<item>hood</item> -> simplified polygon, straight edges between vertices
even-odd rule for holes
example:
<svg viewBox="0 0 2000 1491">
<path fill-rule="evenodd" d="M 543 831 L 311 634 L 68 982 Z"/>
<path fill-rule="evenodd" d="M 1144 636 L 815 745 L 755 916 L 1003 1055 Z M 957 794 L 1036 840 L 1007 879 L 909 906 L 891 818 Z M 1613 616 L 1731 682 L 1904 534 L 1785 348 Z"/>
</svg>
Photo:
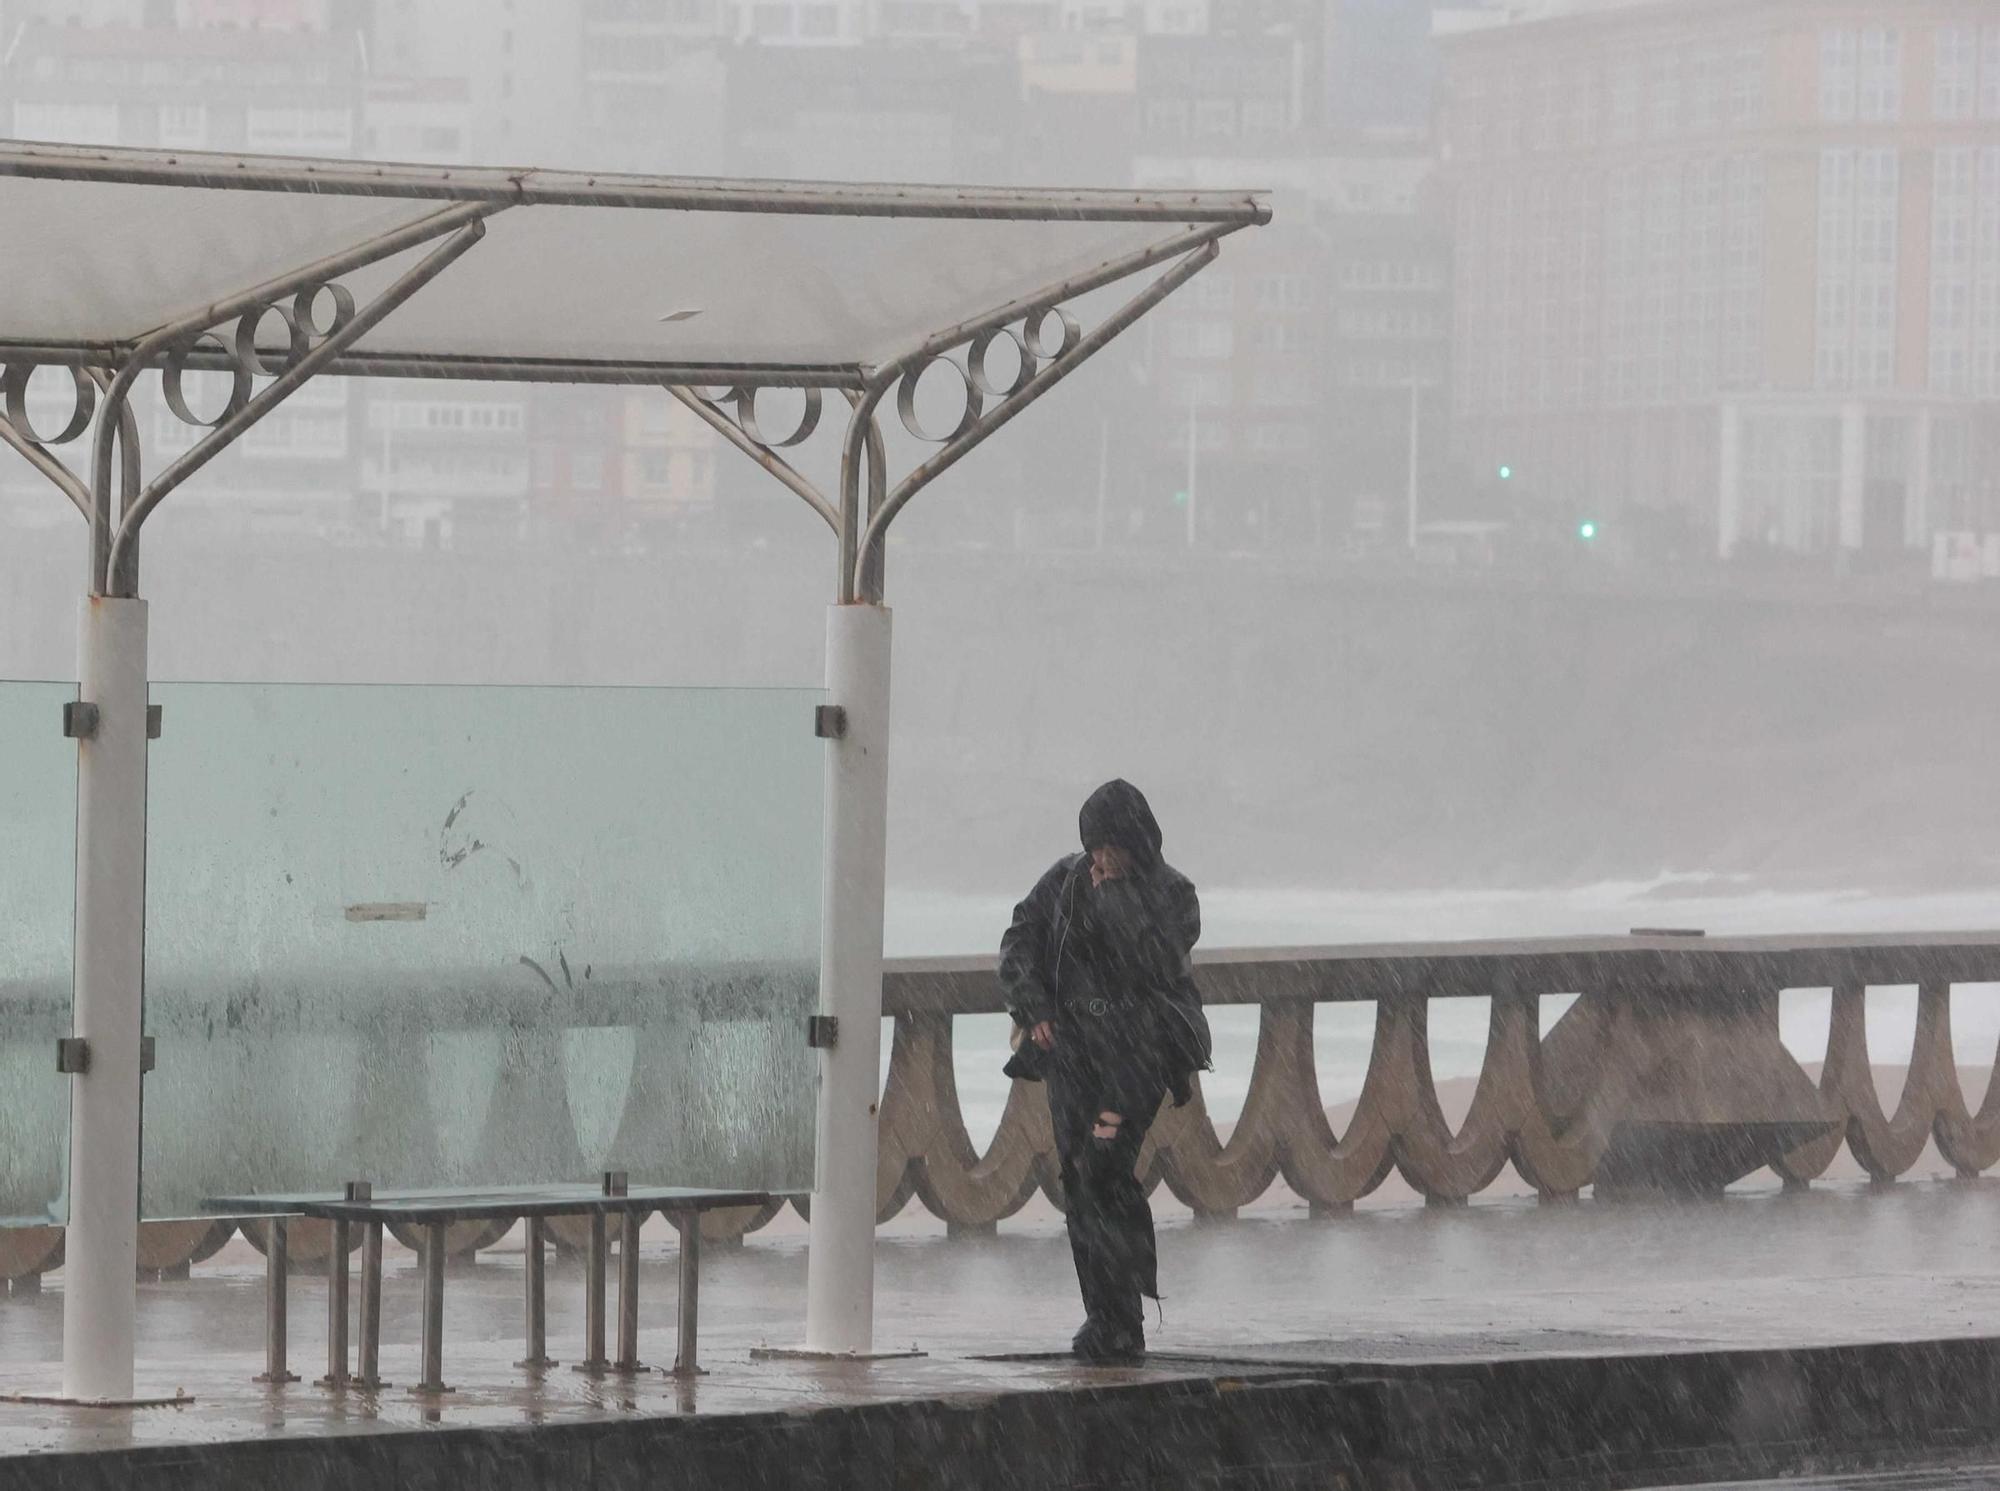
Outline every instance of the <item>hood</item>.
<svg viewBox="0 0 2000 1491">
<path fill-rule="evenodd" d="M 1134 855 L 1144 869 L 1152 869 L 1162 862 L 1163 834 L 1143 792 L 1128 782 L 1116 778 L 1093 791 L 1081 809 L 1079 823 L 1082 845 L 1086 851 L 1105 846 L 1119 847 Z"/>
</svg>

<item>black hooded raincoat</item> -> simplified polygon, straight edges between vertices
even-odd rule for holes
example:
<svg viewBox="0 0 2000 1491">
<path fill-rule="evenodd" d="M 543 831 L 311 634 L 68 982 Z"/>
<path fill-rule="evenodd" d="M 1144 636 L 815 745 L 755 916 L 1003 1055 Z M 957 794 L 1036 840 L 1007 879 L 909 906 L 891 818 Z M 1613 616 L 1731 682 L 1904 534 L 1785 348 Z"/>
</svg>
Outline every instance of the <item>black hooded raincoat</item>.
<svg viewBox="0 0 2000 1491">
<path fill-rule="evenodd" d="M 1054 1049 L 1045 1052 L 1024 1037 L 1005 1069 L 1012 1077 L 1048 1081 L 1072 1246 L 1090 1329 L 1129 1344 L 1143 1340 L 1139 1296 L 1159 1297 L 1151 1213 L 1135 1174 L 1139 1149 L 1165 1095 L 1182 1105 L 1191 1098 L 1193 1075 L 1210 1066 L 1211 1036 L 1191 970 L 1191 953 L 1200 931 L 1199 903 L 1193 884 L 1163 859 L 1161 830 L 1141 791 L 1120 779 L 1096 789 L 1079 814 L 1084 851 L 1054 864 L 1019 905 L 1001 945 L 1000 978 L 1011 1015 L 1024 1032 L 1046 1021 L 1055 1031 Z M 1127 851 L 1135 870 L 1123 878 L 1093 885 L 1089 850 L 1109 845 Z M 1102 1112 L 1122 1115 L 1115 1141 L 1092 1137 Z"/>
</svg>

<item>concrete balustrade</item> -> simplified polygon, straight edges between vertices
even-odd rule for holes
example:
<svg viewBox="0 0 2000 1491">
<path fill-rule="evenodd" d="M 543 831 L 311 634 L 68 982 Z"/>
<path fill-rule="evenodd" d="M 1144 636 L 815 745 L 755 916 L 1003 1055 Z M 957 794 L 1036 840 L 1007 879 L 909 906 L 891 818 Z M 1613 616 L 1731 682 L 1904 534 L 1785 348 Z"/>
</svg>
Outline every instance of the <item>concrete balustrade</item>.
<svg viewBox="0 0 2000 1491">
<path fill-rule="evenodd" d="M 2000 1081 L 1974 1111 L 1961 1088 L 1951 1035 L 1953 985 L 2000 983 L 2000 933 L 1802 938 L 1709 939 L 1689 935 L 1215 952 L 1198 958 L 1197 976 L 1211 1006 L 1257 1006 L 1258 1037 L 1243 1110 L 1222 1139 L 1203 1099 L 1161 1113 L 1139 1162 L 1148 1189 L 1161 1185 L 1200 1216 L 1228 1217 L 1281 1182 L 1320 1213 L 1344 1211 L 1396 1173 L 1433 1204 L 1460 1204 L 1491 1185 L 1508 1163 L 1547 1200 L 1571 1200 L 1622 1155 L 1620 1188 L 1650 1180 L 1670 1189 L 1712 1189 L 1766 1164 L 1795 1186 L 1824 1174 L 1844 1143 L 1876 1182 L 1890 1183 L 1914 1166 L 1929 1140 L 1963 1177 L 2000 1164 Z M 877 1158 L 878 1217 L 887 1221 L 914 1199 L 955 1230 L 984 1231 L 1018 1212 L 1039 1190 L 1060 1207 L 1062 1199 L 1043 1087 L 1017 1082 L 984 1152 L 971 1141 L 958 1095 L 954 1059 L 955 1019 L 1003 1010 L 991 958 L 892 960 L 885 975 L 885 1009 L 895 1023 Z M 1433 999 L 1488 997 L 1486 1055 L 1469 1112 L 1454 1131 L 1433 1081 L 1428 1025 Z M 1352 1122 L 1337 1135 L 1328 1120 L 1312 1043 L 1319 1005 L 1373 1002 L 1373 1050 Z M 1874 1083 L 1873 1056 L 1901 1062 L 1904 1052 L 1870 1053 L 1865 1019 L 1869 987 L 1918 989 L 1908 1076 L 1893 1113 L 1885 1112 Z M 1783 1048 L 1777 1025 L 1782 990 L 1830 990 L 1828 1052 L 1816 1084 Z M 140 1267 L 170 1277 L 222 1247 L 231 1223 L 150 1223 L 141 1229 Z M 0 1277 L 21 1293 L 63 1261 L 59 1229 L 0 1230 Z M 705 1215 L 704 1239 L 729 1243 L 771 1222 L 777 1206 Z M 329 1244 L 309 1223 L 292 1226 L 292 1258 L 309 1265 Z M 1546 1037 L 1539 1026 L 1543 995 L 1580 996 Z M 492 1244 L 503 1229 L 481 1224 L 452 1239 L 459 1253 Z"/>
</svg>

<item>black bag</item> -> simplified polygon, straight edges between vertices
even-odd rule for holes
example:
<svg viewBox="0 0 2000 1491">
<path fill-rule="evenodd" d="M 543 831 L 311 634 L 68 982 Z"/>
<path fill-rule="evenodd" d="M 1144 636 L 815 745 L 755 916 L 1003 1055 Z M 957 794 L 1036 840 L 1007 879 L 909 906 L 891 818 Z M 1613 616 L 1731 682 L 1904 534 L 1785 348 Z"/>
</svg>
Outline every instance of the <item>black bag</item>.
<svg viewBox="0 0 2000 1491">
<path fill-rule="evenodd" d="M 1045 1065 L 1048 1054 L 1029 1037 L 1027 1029 L 1017 1023 L 1013 1025 L 1010 1034 L 1011 1055 L 1002 1072 L 1012 1079 L 1038 1082 L 1044 1080 Z"/>
</svg>

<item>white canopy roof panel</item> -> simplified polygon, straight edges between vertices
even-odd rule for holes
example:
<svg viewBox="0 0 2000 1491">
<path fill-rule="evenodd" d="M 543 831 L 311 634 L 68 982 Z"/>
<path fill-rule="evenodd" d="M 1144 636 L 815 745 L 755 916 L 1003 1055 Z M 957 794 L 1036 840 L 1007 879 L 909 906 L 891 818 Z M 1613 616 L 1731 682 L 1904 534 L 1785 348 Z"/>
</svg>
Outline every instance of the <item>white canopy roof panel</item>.
<svg viewBox="0 0 2000 1491">
<path fill-rule="evenodd" d="M 1016 191 L 1003 189 L 762 183 L 115 150 L 0 142 L 0 353 L 52 361 L 111 363 L 146 335 L 224 299 L 462 203 L 492 203 L 484 240 L 369 332 L 336 370 L 574 379 L 671 379 L 674 369 L 736 368 L 838 382 L 907 352 L 930 336 L 1206 225 L 1245 226 L 1267 220 L 1267 205 L 1253 192 Z M 367 299 L 433 248 L 427 244 L 339 278 L 360 299 Z"/>
</svg>

